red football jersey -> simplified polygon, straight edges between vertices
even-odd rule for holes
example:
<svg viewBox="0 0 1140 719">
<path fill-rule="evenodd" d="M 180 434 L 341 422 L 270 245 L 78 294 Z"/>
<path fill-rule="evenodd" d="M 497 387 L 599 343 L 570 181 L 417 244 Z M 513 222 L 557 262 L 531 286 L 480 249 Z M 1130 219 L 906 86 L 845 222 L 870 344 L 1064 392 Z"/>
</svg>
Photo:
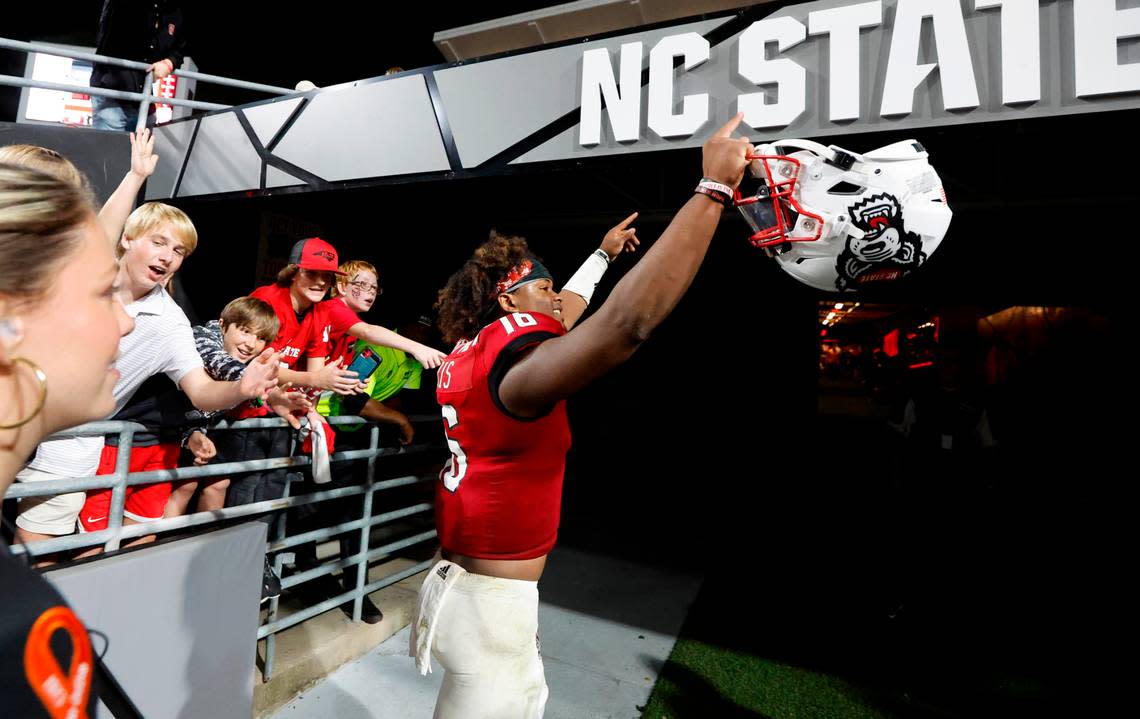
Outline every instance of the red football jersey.
<svg viewBox="0 0 1140 719">
<path fill-rule="evenodd" d="M 566 455 L 571 439 L 564 401 L 560 401 L 545 415 L 536 419 L 517 418 L 504 407 L 498 395 L 499 383 L 523 350 L 566 332 L 560 322 L 544 314 L 512 313 L 485 326 L 473 341 L 461 341 L 437 370 L 437 399 L 442 408 L 447 441 L 452 455 L 442 473 L 436 491 L 436 524 L 443 549 L 476 558 L 522 560 L 549 554 L 556 542 Z"/>
</svg>

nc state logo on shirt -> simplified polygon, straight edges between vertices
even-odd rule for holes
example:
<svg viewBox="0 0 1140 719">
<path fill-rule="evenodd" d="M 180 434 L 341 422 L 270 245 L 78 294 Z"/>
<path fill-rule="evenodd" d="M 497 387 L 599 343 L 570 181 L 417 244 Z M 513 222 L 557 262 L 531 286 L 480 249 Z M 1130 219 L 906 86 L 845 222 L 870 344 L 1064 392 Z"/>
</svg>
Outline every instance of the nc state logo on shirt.
<svg viewBox="0 0 1140 719">
<path fill-rule="evenodd" d="M 299 348 L 290 347 L 286 347 L 282 350 L 282 354 L 285 356 L 294 358 L 299 357 Z"/>
</svg>

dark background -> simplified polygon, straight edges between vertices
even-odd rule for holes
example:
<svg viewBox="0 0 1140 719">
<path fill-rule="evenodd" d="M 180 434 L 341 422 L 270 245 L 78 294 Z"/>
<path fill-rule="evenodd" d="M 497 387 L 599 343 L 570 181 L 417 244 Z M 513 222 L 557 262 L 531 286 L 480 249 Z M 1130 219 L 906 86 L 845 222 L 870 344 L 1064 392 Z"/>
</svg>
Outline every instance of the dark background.
<svg viewBox="0 0 1140 719">
<path fill-rule="evenodd" d="M 719 619 L 691 630 L 709 641 L 886 684 L 957 716 L 1062 715 L 1115 672 L 1109 648 L 1132 635 L 1127 573 L 1133 540 L 1126 445 L 1133 426 L 1132 356 L 1125 343 L 1137 252 L 1128 225 L 1137 194 L 1129 176 L 1138 152 L 1121 145 L 1074 153 L 1049 150 L 1081 138 L 1126 136 L 1137 112 L 917 131 L 941 174 L 956 217 L 942 246 L 912 281 L 858 298 L 943 317 L 937 371 L 975 371 L 976 317 L 1012 306 L 1062 307 L 1077 314 L 1042 348 L 1019 351 L 1015 372 L 988 390 L 997 448 L 964 457 L 900 440 L 877 415 L 817 413 L 828 389 L 820 387 L 818 302 L 837 299 L 798 284 L 747 243 L 744 223 L 727 213 L 698 278 L 677 310 L 631 361 L 569 402 L 574 436 L 564 494 L 563 543 L 633 560 L 692 569 L 709 576 L 695 616 Z M 426 311 L 438 289 L 493 227 L 527 236 L 558 278 L 566 278 L 613 224 L 635 209 L 644 213 L 637 225 L 646 250 L 690 192 L 699 171 L 699 152 L 677 151 L 503 176 L 272 198 L 183 202 L 205 239 L 185 270 L 187 285 L 206 315 L 250 287 L 261 212 L 280 214 L 315 224 L 346 258 L 364 256 L 380 267 L 384 293 L 374 320 L 393 325 Z M 857 151 L 903 138 L 888 135 L 836 138 Z M 598 307 L 630 261 L 626 258 L 605 277 L 593 305 Z"/>
<path fill-rule="evenodd" d="M 859 298 L 951 317 L 941 336 L 937 362 L 971 372 L 978 339 L 973 317 L 1013 306 L 1065 307 L 1077 315 L 1042 348 L 1020 348 L 1015 372 L 987 388 L 995 416 L 996 449 L 963 457 L 903 442 L 877 416 L 820 412 L 818 302 L 836 298 L 798 284 L 747 243 L 744 223 L 727 213 L 699 276 L 679 308 L 631 361 L 569 403 L 574 436 L 565 488 L 562 542 L 636 560 L 691 569 L 710 576 L 697 607 L 733 620 L 689 627 L 709 640 L 881 682 L 958 716 L 1067 714 L 1074 701 L 1088 709 L 1110 693 L 1118 671 L 1110 658 L 1135 638 L 1134 595 L 1127 590 L 1135 564 L 1128 445 L 1135 423 L 1133 354 L 1126 346 L 1137 260 L 1136 111 L 838 137 L 831 141 L 859 152 L 912 136 L 927 146 L 956 215 L 943 245 L 913 279 Z M 371 319 L 390 326 L 428 311 L 436 291 L 492 228 L 524 235 L 563 281 L 598 243 L 606 229 L 635 209 L 645 250 L 687 198 L 700 172 L 699 151 L 682 150 L 521 170 L 511 175 L 274 197 L 178 201 L 195 222 L 203 241 L 181 274 L 203 318 L 254 286 L 258 236 L 268 214 L 313 226 L 347 258 L 364 257 L 380 267 L 383 292 Z M 417 18 L 350 2 L 281 12 L 276 4 L 207 3 L 195 57 L 202 71 L 289 86 L 305 78 L 322 85 L 441 62 L 430 32 L 542 6 L 541 2 L 448 7 L 445 14 Z M 75 3 L 80 10 L 3 24 L 5 36 L 92 45 L 99 3 Z M 624 258 L 598 287 L 597 307 L 631 261 Z M 226 103 L 247 100 L 205 86 L 199 99 Z M 9 90 L 0 110 L 15 118 Z"/>
</svg>

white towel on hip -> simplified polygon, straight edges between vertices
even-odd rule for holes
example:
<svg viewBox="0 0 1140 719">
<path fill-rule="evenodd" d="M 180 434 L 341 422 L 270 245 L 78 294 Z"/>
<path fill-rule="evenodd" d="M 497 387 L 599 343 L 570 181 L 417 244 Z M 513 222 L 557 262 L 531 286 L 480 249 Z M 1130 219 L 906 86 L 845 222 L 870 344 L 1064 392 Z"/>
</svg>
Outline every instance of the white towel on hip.
<svg viewBox="0 0 1140 719">
<path fill-rule="evenodd" d="M 421 675 L 425 675 L 431 672 L 431 648 L 436 629 L 438 616 L 448 592 L 465 572 L 462 567 L 446 560 L 441 560 L 432 567 L 420 590 L 419 605 L 411 628 L 409 654 L 414 658 Z"/>
</svg>

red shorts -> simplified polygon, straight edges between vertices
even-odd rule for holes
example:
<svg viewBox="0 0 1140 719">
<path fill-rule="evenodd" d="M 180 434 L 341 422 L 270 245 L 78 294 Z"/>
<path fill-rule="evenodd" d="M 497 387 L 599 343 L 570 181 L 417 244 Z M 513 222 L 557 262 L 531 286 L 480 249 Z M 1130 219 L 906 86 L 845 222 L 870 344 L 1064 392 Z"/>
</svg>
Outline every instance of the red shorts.
<svg viewBox="0 0 1140 719">
<path fill-rule="evenodd" d="M 125 487 L 124 516 L 140 522 L 161 519 L 172 488 L 171 481 Z M 147 471 L 176 468 L 181 446 L 173 443 L 161 443 L 156 445 L 132 448 L 129 468 L 130 472 Z M 84 531 L 97 531 L 107 528 L 111 505 L 112 489 L 90 490 L 80 515 L 80 522 Z M 116 469 L 118 447 L 108 445 L 103 448 L 97 475 L 113 474 Z"/>
</svg>

